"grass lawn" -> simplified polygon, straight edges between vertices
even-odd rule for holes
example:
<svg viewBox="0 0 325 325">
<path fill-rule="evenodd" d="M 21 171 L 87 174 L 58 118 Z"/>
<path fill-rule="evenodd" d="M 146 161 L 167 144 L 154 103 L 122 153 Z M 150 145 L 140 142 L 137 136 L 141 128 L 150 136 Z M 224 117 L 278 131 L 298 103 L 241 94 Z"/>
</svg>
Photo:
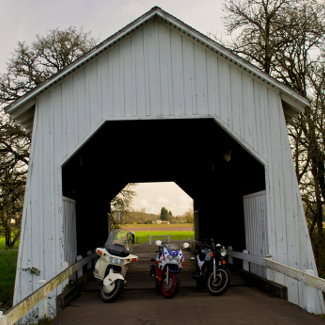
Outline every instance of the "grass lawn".
<svg viewBox="0 0 325 325">
<path fill-rule="evenodd" d="M 195 232 L 191 231 L 135 231 L 135 238 L 139 237 L 138 238 L 138 242 L 148 242 L 149 240 L 149 235 L 156 236 L 167 236 L 169 233 L 171 241 L 176 240 L 186 240 L 189 238 L 193 238 Z M 166 238 L 162 238 L 163 241 L 168 239 Z M 160 238 L 155 238 L 153 240 L 157 240 Z"/>
<path fill-rule="evenodd" d="M 176 223 L 174 224 L 125 224 L 121 225 L 121 228 L 125 229 L 134 228 L 143 228 L 144 232 L 147 229 L 157 228 L 158 231 L 160 229 L 158 228 L 163 228 L 170 227 L 172 230 L 172 228 L 187 227 L 192 227 L 193 229 L 193 223 Z"/>
<path fill-rule="evenodd" d="M 156 236 L 165 236 L 170 234 L 171 240 L 185 240 L 189 238 L 194 238 L 194 232 L 192 229 L 191 231 L 185 230 L 181 230 L 178 228 L 189 228 L 193 229 L 193 223 L 178 223 L 174 224 L 132 224 L 122 225 L 121 227 L 124 229 L 141 228 L 138 230 L 134 230 L 136 238 L 137 236 L 139 242 L 149 242 L 149 235 Z M 160 238 L 154 238 L 155 241 Z M 166 228 L 170 228 L 170 230 L 166 230 Z M 177 230 L 174 229 L 177 228 Z"/>
<path fill-rule="evenodd" d="M 12 304 L 16 271 L 16 267 L 18 254 L 17 248 L 12 250 L 0 250 L 0 268 L 1 272 L 0 273 L 0 310 L 4 311 L 10 308 Z M 2 237 L 0 240 L 1 241 Z"/>
</svg>

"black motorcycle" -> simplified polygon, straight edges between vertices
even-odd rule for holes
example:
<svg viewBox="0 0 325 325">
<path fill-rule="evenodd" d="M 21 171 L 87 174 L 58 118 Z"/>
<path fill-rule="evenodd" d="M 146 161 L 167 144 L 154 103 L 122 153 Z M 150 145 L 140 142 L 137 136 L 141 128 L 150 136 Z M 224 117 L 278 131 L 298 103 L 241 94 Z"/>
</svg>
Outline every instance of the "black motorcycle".
<svg viewBox="0 0 325 325">
<path fill-rule="evenodd" d="M 230 272 L 226 266 L 225 257 L 227 253 L 225 247 L 218 244 L 216 246 L 213 239 L 200 239 L 199 241 L 204 245 L 200 249 L 196 259 L 193 257 L 190 259 L 197 262 L 197 271 L 193 271 L 193 277 L 196 281 L 198 289 L 202 289 L 206 286 L 210 294 L 215 296 L 219 296 L 225 293 L 228 289 L 230 285 L 231 281 L 231 276 Z"/>
</svg>

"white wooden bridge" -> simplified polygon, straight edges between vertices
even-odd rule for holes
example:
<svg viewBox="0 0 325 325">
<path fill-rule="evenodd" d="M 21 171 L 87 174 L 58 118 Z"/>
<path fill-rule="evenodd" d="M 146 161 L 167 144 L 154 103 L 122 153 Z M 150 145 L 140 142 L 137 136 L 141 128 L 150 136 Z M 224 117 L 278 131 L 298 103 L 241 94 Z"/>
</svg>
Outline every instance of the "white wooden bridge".
<svg viewBox="0 0 325 325">
<path fill-rule="evenodd" d="M 155 7 L 61 71 L 6 108 L 6 112 L 33 135 L 24 207 L 15 289 L 14 304 L 18 304 L 37 289 L 39 280 L 52 281 L 62 270 L 64 263 L 73 264 L 78 255 L 85 256 L 107 237 L 107 214 L 110 210 L 110 202 L 128 182 L 149 182 L 174 181 L 194 199 L 196 230 L 201 237 L 214 237 L 240 254 L 247 250 L 245 257 L 252 263 L 251 272 L 288 287 L 288 301 L 317 314 L 325 313 L 321 281 L 318 276 L 290 150 L 285 120 L 293 118 L 310 104 L 307 100 L 236 55 L 158 7 Z M 62 285 L 57 285 L 48 296 L 52 303 L 62 291 Z M 39 270 L 39 275 L 21 271 L 33 267 Z M 305 304 L 307 295 L 313 302 L 312 310 Z M 272 255 L 272 261 L 263 259 L 267 255 Z M 310 285 L 318 290 L 305 290 Z M 243 262 L 234 261 L 241 267 Z M 170 159 L 161 159 L 167 155 Z"/>
</svg>

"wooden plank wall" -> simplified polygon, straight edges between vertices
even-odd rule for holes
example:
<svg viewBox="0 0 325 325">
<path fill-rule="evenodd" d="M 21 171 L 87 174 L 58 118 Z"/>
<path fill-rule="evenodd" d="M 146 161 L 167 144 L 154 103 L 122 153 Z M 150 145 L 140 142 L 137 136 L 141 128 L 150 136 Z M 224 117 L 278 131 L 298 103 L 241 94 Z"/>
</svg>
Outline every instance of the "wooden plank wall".
<svg viewBox="0 0 325 325">
<path fill-rule="evenodd" d="M 64 257 L 63 212 L 61 165 L 79 149 L 106 120 L 168 119 L 187 118 L 212 118 L 265 166 L 269 253 L 279 262 L 303 270 L 309 268 L 317 272 L 305 220 L 299 191 L 295 176 L 280 96 L 278 91 L 196 41 L 169 25 L 156 19 L 129 35 L 46 91 L 37 98 L 29 173 L 23 219 L 23 231 L 17 268 L 37 267 L 41 272 L 40 276 L 30 275 L 25 272 L 17 272 L 15 304 L 34 290 L 39 279 L 50 279 L 59 273 Z M 302 288 L 297 282 L 279 274 L 272 274 L 273 280 L 289 286 L 289 300 L 302 306 Z M 318 312 L 325 313 L 323 300 L 318 296 Z"/>
<path fill-rule="evenodd" d="M 268 253 L 268 233 L 267 229 L 266 208 L 266 194 L 265 190 L 260 192 L 254 193 L 243 197 L 244 207 L 245 229 L 246 245 L 246 249 L 250 254 L 263 257 Z M 266 276 L 265 268 L 259 265 L 254 264 L 250 262 L 250 272 L 262 277 L 265 278 Z"/>
<path fill-rule="evenodd" d="M 76 208 L 75 201 L 65 197 L 63 197 L 64 224 L 64 230 L 63 228 L 64 236 L 64 247 L 63 245 L 64 253 L 64 261 L 68 263 L 69 267 L 77 261 L 77 242 L 76 219 Z M 70 277 L 70 279 L 76 281 L 75 274 Z"/>
</svg>

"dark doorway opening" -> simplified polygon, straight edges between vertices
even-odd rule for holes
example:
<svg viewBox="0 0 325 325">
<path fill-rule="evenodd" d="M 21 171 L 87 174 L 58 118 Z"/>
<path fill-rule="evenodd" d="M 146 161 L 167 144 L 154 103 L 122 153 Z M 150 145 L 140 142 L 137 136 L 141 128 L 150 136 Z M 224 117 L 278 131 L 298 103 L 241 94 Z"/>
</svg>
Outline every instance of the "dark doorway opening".
<svg viewBox="0 0 325 325">
<path fill-rule="evenodd" d="M 174 182 L 194 199 L 194 210 L 199 211 L 200 238 L 215 238 L 225 246 L 231 245 L 236 252 L 245 249 L 245 229 L 243 211 L 243 195 L 265 190 L 265 177 L 264 166 L 258 161 L 212 119 L 174 119 L 164 120 L 109 121 L 104 124 L 88 142 L 65 163 L 62 169 L 63 185 L 63 195 L 76 201 L 77 229 L 77 253 L 83 255 L 88 251 L 107 239 L 107 214 L 110 210 L 110 202 L 126 184 L 145 182 Z"/>
</svg>

